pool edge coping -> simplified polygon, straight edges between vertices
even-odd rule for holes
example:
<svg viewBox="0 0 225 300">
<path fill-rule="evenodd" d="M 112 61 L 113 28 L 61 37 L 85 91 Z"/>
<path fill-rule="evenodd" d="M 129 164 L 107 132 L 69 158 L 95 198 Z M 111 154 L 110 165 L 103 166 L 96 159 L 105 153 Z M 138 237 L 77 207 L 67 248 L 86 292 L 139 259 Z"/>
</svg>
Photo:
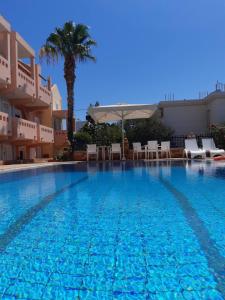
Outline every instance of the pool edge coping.
<svg viewBox="0 0 225 300">
<path fill-rule="evenodd" d="M 42 168 L 55 166 L 62 165 L 76 164 L 83 163 L 80 161 L 71 161 L 69 162 L 52 162 L 36 163 L 30 164 L 24 165 L 26 164 L 20 165 L 5 165 L 6 167 L 5 169 L 0 167 L 0 175 L 6 173 L 15 172 L 32 169 Z M 13 166 L 8 168 L 7 167 L 7 166 Z"/>
</svg>

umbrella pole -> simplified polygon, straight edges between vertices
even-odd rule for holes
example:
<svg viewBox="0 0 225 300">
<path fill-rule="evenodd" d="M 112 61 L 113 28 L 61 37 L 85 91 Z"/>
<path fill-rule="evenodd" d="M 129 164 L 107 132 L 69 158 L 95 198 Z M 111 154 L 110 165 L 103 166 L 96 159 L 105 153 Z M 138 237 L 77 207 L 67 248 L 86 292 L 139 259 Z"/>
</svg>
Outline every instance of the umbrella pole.
<svg viewBox="0 0 225 300">
<path fill-rule="evenodd" d="M 126 160 L 125 156 L 125 152 L 124 145 L 125 144 L 124 141 L 124 116 L 122 112 L 122 160 Z"/>
</svg>

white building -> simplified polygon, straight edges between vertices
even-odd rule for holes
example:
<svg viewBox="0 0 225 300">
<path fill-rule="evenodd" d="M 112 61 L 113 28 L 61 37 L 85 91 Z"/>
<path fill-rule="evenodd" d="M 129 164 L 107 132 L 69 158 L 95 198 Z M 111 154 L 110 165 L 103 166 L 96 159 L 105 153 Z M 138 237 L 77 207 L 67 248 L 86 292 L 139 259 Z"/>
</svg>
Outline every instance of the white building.
<svg viewBox="0 0 225 300">
<path fill-rule="evenodd" d="M 162 123 L 169 127 L 173 129 L 175 135 L 187 135 L 191 132 L 197 135 L 202 134 L 208 134 L 211 124 L 225 124 L 225 91 L 219 90 L 218 89 L 202 99 L 196 100 L 184 100 L 162 101 L 158 104 L 159 112 L 161 119 Z"/>
<path fill-rule="evenodd" d="M 77 121 L 76 119 L 76 123 L 75 130 L 77 132 L 88 122 L 86 121 L 82 121 L 78 119 Z"/>
<path fill-rule="evenodd" d="M 51 88 L 52 96 L 53 100 L 52 105 L 53 105 L 52 109 L 55 111 L 58 110 L 62 110 L 62 97 L 59 90 L 57 85 L 55 83 Z"/>
</svg>

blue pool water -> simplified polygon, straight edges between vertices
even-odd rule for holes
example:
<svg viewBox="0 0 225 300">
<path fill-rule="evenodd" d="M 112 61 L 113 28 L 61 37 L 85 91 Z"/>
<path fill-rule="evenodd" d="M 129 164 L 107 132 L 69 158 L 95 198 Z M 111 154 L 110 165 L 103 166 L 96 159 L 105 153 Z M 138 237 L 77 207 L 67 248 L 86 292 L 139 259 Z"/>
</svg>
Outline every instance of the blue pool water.
<svg viewBox="0 0 225 300">
<path fill-rule="evenodd" d="M 2 174 L 0 176 L 0 299 L 102 299 L 163 299 L 201 299 L 216 300 L 225 299 L 225 168 L 219 164 L 209 164 L 198 162 L 188 163 L 184 162 L 152 164 L 148 163 L 115 162 L 103 164 L 88 164 L 68 165 Z"/>
</svg>

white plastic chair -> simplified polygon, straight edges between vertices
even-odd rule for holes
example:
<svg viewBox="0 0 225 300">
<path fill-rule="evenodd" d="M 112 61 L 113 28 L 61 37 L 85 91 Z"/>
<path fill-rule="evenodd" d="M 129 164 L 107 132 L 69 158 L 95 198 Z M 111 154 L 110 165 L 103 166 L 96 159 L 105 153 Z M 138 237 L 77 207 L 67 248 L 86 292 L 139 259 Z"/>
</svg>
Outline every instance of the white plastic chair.
<svg viewBox="0 0 225 300">
<path fill-rule="evenodd" d="M 155 157 L 154 156 L 155 153 L 155 155 L 158 160 L 158 141 L 154 140 L 152 141 L 148 141 L 148 143 L 146 149 L 146 155 L 148 160 L 151 154 L 151 158 Z"/>
<path fill-rule="evenodd" d="M 225 154 L 225 151 L 222 149 L 216 148 L 213 138 L 202 138 L 202 143 L 203 149 L 207 152 L 209 152 L 211 158 L 212 157 L 213 157 L 217 155 L 221 155 Z"/>
<path fill-rule="evenodd" d="M 202 149 L 201 149 L 198 147 L 196 139 L 185 139 L 185 147 L 184 152 L 187 158 L 189 153 L 192 159 L 193 158 L 198 156 L 201 156 L 202 158 L 206 158 L 206 151 Z"/>
<path fill-rule="evenodd" d="M 160 150 L 158 150 L 161 154 L 162 156 L 162 153 L 165 153 L 166 155 L 167 160 L 169 158 L 171 158 L 170 145 L 170 141 L 163 141 L 161 142 L 161 146 Z"/>
<path fill-rule="evenodd" d="M 119 143 L 113 143 L 115 144 L 111 144 L 110 155 L 110 159 L 113 160 L 113 154 L 119 154 L 120 158 L 121 161 L 121 147 Z"/>
<path fill-rule="evenodd" d="M 137 142 L 133 143 L 133 161 L 135 157 L 135 153 L 138 160 L 139 157 L 139 153 L 141 153 L 141 155 L 144 151 L 142 148 L 141 144 L 140 142 Z"/>
<path fill-rule="evenodd" d="M 96 162 L 98 159 L 98 152 L 96 144 L 88 144 L 87 147 L 87 161 L 89 161 L 89 156 L 94 155 L 96 156 Z"/>
</svg>

